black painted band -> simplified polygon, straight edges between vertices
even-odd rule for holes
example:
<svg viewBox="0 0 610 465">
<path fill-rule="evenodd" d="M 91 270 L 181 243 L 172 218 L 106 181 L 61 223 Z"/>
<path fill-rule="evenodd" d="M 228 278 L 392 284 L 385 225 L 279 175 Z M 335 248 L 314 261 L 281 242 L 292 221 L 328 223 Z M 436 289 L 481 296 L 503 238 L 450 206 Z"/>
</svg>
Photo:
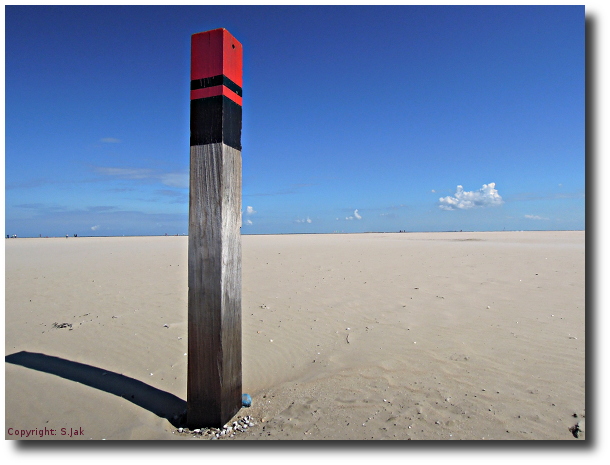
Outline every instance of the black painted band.
<svg viewBox="0 0 610 465">
<path fill-rule="evenodd" d="M 242 107 L 227 97 L 222 95 L 212 97 L 190 100 L 190 146 L 202 145 L 221 142 L 229 146 L 241 151 Z"/>
<path fill-rule="evenodd" d="M 212 87 L 216 86 L 223 85 L 234 92 L 241 97 L 242 95 L 242 88 L 225 76 L 223 75 L 218 75 L 216 76 L 193 80 L 191 82 L 191 90 L 195 90 L 208 87 Z"/>
</svg>

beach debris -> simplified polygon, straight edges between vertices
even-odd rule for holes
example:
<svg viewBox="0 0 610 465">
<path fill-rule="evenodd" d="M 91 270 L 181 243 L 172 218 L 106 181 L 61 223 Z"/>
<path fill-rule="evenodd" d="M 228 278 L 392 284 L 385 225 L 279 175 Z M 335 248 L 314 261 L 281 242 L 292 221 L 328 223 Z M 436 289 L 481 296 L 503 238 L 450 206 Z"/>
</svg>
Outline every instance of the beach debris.
<svg viewBox="0 0 610 465">
<path fill-rule="evenodd" d="M 183 427 L 178 428 L 175 432 L 190 435 L 194 437 L 200 437 L 212 440 L 217 440 L 223 438 L 234 438 L 237 433 L 243 433 L 256 424 L 254 418 L 249 415 L 231 423 L 226 424 L 220 428 L 200 428 L 189 430 L 189 428 Z"/>
<path fill-rule="evenodd" d="M 582 422 L 578 422 L 577 424 L 569 428 L 569 430 L 575 438 L 579 438 L 580 433 L 584 433 L 585 432 L 583 427 Z"/>
<path fill-rule="evenodd" d="M 164 323 L 163 327 L 168 328 L 169 328 L 169 325 L 165 324 Z"/>
<path fill-rule="evenodd" d="M 242 395 L 242 406 L 245 407 L 250 407 L 252 404 L 252 399 L 250 395 L 246 393 L 245 393 L 243 394 Z"/>
<path fill-rule="evenodd" d="M 60 323 L 54 322 L 53 324 L 53 328 L 61 329 L 62 328 L 67 328 L 71 329 L 72 328 L 72 324 L 68 323 Z"/>
</svg>

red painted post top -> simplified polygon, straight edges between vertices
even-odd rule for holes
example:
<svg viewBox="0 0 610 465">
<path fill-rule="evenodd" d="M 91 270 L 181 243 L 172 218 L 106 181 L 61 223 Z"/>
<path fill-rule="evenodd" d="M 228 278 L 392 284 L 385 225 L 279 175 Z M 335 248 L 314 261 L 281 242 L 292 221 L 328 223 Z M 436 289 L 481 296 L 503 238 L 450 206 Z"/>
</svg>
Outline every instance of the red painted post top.
<svg viewBox="0 0 610 465">
<path fill-rule="evenodd" d="M 224 28 L 199 33 L 191 35 L 191 81 L 201 79 L 210 78 L 223 75 L 238 86 L 242 88 L 242 61 L 243 57 L 242 44 L 238 41 Z"/>
<path fill-rule="evenodd" d="M 242 45 L 225 28 L 220 28 L 191 35 L 191 80 L 190 84 L 191 116 L 191 146 L 222 142 L 229 146 L 241 151 L 242 93 Z"/>
</svg>

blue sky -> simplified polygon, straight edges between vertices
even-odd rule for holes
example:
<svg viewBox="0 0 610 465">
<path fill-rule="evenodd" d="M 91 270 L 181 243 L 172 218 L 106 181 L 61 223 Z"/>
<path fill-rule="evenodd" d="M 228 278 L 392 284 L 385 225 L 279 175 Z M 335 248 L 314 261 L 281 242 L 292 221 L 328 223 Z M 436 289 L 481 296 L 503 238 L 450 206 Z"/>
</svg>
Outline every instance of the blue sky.
<svg viewBox="0 0 610 465">
<path fill-rule="evenodd" d="M 187 234 L 188 223 L 190 34 L 225 26 L 244 46 L 243 125 L 243 234 L 322 232 L 571 229 L 585 228 L 584 6 L 448 7 L 444 6 L 342 7 L 125 7 L 115 6 L 89 7 L 7 6 L 5 12 L 5 233 L 21 236 Z"/>
</svg>

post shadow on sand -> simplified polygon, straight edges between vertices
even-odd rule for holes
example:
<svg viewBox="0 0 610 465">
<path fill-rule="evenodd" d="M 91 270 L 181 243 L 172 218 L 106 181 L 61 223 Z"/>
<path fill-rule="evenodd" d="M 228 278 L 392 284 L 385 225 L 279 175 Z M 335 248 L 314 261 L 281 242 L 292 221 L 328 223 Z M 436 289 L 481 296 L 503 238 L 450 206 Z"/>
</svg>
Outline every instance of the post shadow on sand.
<svg viewBox="0 0 610 465">
<path fill-rule="evenodd" d="M 92 366 L 44 354 L 22 351 L 4 357 L 6 362 L 54 375 L 89 386 L 96 389 L 118 396 L 167 420 L 175 427 L 181 426 L 185 419 L 187 405 L 185 401 L 170 393 L 160 390 L 142 382 L 124 375 Z"/>
</svg>

